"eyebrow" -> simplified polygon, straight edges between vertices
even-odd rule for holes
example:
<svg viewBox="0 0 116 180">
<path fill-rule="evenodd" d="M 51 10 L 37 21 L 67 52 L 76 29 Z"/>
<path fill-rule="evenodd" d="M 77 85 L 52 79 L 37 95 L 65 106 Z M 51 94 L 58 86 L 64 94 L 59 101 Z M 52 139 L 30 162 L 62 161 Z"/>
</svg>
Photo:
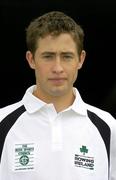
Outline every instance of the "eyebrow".
<svg viewBox="0 0 116 180">
<path fill-rule="evenodd" d="M 57 54 L 55 52 L 47 51 L 43 52 L 42 51 L 41 55 L 45 55 L 48 54 L 52 55 Z"/>
<path fill-rule="evenodd" d="M 48 51 L 44 51 L 46 52 L 42 52 L 41 55 L 49 55 L 47 54 L 51 55 L 55 55 L 56 53 L 57 52 Z M 70 51 L 64 51 L 63 53 L 63 50 L 60 54 L 64 55 L 68 54 L 69 55 L 74 55 L 74 53 Z"/>
</svg>

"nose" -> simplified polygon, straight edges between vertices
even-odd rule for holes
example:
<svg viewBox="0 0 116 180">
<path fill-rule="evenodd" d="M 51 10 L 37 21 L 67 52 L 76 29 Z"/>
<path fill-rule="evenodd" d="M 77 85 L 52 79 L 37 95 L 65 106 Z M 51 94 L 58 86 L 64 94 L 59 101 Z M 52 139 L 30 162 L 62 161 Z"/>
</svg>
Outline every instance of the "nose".
<svg viewBox="0 0 116 180">
<path fill-rule="evenodd" d="M 58 56 L 55 60 L 54 64 L 52 69 L 53 73 L 58 73 L 56 74 L 61 73 L 64 71 L 63 68 L 61 60 Z"/>
</svg>

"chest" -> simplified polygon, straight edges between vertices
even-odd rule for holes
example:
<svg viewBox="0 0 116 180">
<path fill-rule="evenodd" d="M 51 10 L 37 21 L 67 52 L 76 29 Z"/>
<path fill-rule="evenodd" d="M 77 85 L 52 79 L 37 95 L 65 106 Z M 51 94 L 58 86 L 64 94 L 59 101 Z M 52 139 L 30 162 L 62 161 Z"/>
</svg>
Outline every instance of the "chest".
<svg viewBox="0 0 116 180">
<path fill-rule="evenodd" d="M 97 179 L 95 180 L 107 180 L 108 173 L 108 160 L 106 148 L 103 140 L 98 130 L 95 125 L 91 122 L 89 118 L 81 117 L 76 118 L 67 116 L 66 117 L 60 116 L 54 117 L 44 117 L 40 116 L 28 117 L 28 116 L 22 118 L 16 122 L 9 132 L 6 138 L 4 147 L 3 152 L 3 156 L 8 155 L 8 164 L 10 168 L 9 171 L 16 173 L 22 173 L 24 177 L 24 172 L 28 172 L 34 176 L 41 177 L 46 180 L 49 176 L 50 179 L 56 179 L 55 177 L 62 180 L 66 179 L 69 180 L 75 180 L 79 175 L 81 180 L 87 179 L 91 180 L 94 175 Z M 46 173 L 43 171 L 46 170 Z M 107 172 L 105 175 L 104 172 Z"/>
</svg>

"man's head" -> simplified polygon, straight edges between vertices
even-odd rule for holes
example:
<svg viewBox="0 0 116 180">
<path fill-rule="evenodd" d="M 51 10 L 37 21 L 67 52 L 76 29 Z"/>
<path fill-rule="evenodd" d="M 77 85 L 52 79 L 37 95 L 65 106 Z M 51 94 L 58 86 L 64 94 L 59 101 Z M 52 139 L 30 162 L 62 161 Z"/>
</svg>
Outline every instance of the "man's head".
<svg viewBox="0 0 116 180">
<path fill-rule="evenodd" d="M 63 33 L 69 33 L 72 37 L 76 44 L 78 53 L 80 56 L 80 54 L 83 49 L 84 34 L 83 30 L 80 25 L 77 24 L 73 19 L 62 12 L 57 11 L 53 11 L 45 14 L 44 15 L 37 18 L 33 21 L 31 22 L 26 31 L 26 38 L 27 46 L 28 50 L 32 52 L 33 56 L 34 55 L 37 48 L 38 42 L 38 41 L 40 38 L 44 38 L 45 36 L 50 35 L 57 36 Z"/>
<path fill-rule="evenodd" d="M 37 93 L 39 98 L 47 100 L 52 97 L 69 97 L 72 95 L 72 91 L 73 85 L 76 80 L 78 74 L 78 70 L 82 67 L 85 57 L 86 53 L 83 49 L 83 41 L 84 35 L 83 31 L 80 26 L 75 23 L 74 20 L 69 17 L 63 13 L 59 12 L 51 12 L 38 18 L 31 23 L 30 24 L 27 30 L 27 42 L 28 50 L 26 53 L 26 58 L 31 68 L 35 70 L 36 83 L 37 87 Z"/>
</svg>

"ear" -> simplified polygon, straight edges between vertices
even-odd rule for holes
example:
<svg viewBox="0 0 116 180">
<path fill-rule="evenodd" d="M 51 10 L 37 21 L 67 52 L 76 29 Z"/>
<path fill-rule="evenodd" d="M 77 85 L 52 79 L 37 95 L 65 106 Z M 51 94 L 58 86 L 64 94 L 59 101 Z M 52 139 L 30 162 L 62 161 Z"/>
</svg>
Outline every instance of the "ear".
<svg viewBox="0 0 116 180">
<path fill-rule="evenodd" d="M 26 54 L 26 58 L 30 67 L 30 68 L 35 69 L 35 61 L 33 55 L 31 51 L 27 51 Z"/>
<path fill-rule="evenodd" d="M 81 69 L 85 59 L 86 55 L 86 54 L 85 50 L 82 50 L 81 55 L 80 53 L 79 60 L 78 69 Z"/>
</svg>

